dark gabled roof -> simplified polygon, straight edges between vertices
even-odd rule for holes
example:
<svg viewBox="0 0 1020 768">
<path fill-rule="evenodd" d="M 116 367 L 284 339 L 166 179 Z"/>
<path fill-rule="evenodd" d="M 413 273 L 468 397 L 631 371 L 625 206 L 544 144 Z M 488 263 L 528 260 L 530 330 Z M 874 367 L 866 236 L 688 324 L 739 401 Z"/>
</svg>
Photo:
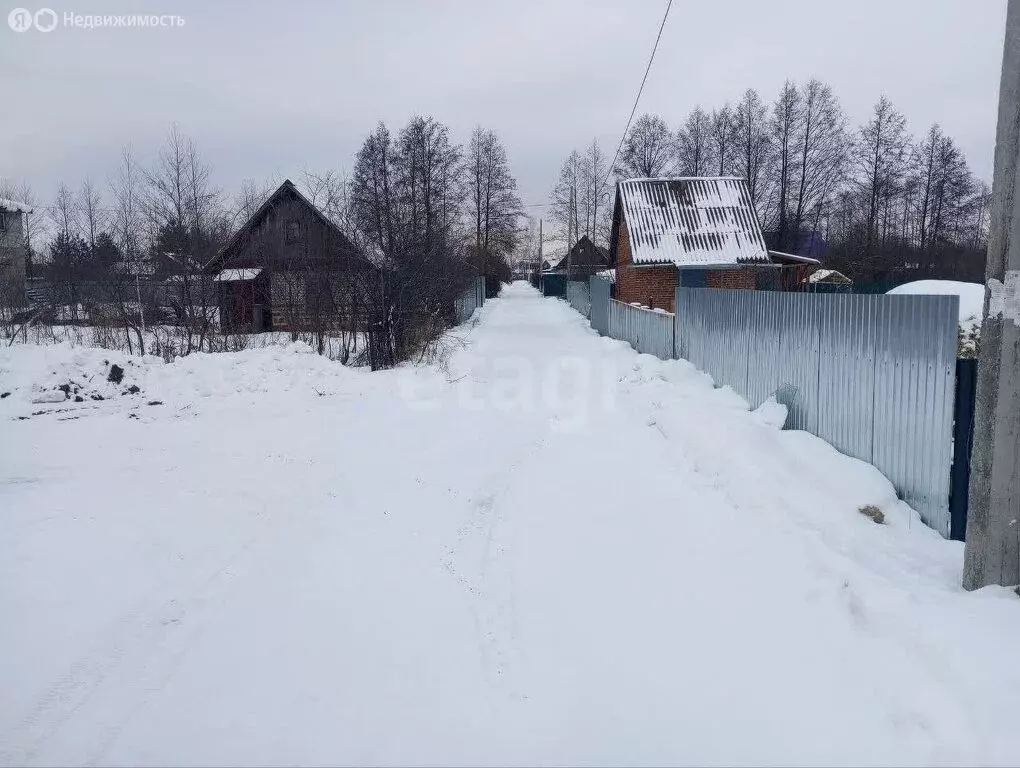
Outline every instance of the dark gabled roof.
<svg viewBox="0 0 1020 768">
<path fill-rule="evenodd" d="M 317 218 L 321 221 L 326 228 L 339 238 L 339 242 L 352 253 L 358 255 L 368 263 L 372 263 L 356 247 L 337 225 L 326 216 L 305 196 L 298 189 L 290 180 L 286 179 L 262 204 L 232 236 L 218 254 L 211 259 L 206 265 L 206 269 L 217 264 L 221 264 L 240 242 L 245 234 L 251 232 L 273 206 L 287 195 L 291 195 L 300 202 Z"/>
<path fill-rule="evenodd" d="M 692 266 L 734 266 L 742 264 L 768 264 L 769 260 L 760 226 L 745 179 L 731 177 L 677 178 L 633 179 L 620 182 L 617 187 L 613 242 L 617 241 L 618 220 L 622 217 L 626 224 L 630 242 L 632 262 L 636 264 L 674 264 L 679 267 Z"/>
<path fill-rule="evenodd" d="M 583 235 L 551 271 L 566 272 L 570 269 L 594 267 L 605 269 L 610 266 L 610 258 L 607 250 L 595 245 L 587 235 Z"/>
</svg>

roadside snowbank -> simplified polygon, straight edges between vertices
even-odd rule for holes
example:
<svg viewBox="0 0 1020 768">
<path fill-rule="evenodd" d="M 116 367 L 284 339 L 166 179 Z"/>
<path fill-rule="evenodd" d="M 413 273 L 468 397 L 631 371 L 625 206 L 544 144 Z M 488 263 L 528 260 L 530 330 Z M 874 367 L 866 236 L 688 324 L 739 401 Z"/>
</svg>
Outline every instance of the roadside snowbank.
<svg viewBox="0 0 1020 768">
<path fill-rule="evenodd" d="M 160 404 L 187 405 L 206 397 L 294 391 L 297 396 L 309 393 L 321 395 L 334 393 L 343 378 L 363 375 L 317 354 L 303 342 L 285 344 L 233 353 L 194 353 L 167 363 L 157 356 L 133 356 L 122 352 L 67 344 L 40 345 L 22 344 L 0 348 L 0 416 L 40 415 L 58 409 L 61 413 L 130 408 L 157 400 Z"/>
</svg>

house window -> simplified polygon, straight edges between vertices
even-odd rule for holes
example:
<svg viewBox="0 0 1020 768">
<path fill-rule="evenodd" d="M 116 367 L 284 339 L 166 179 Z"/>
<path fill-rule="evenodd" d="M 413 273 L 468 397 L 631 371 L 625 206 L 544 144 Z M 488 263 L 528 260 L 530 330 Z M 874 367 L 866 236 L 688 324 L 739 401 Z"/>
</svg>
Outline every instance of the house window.
<svg viewBox="0 0 1020 768">
<path fill-rule="evenodd" d="M 6 217 L 6 212 L 1 210 L 0 210 L 0 232 L 4 232 L 8 230 L 8 225 Z"/>
<path fill-rule="evenodd" d="M 285 242 L 288 244 L 297 243 L 300 239 L 300 224 L 297 220 L 292 220 L 287 222 L 285 237 Z"/>
</svg>

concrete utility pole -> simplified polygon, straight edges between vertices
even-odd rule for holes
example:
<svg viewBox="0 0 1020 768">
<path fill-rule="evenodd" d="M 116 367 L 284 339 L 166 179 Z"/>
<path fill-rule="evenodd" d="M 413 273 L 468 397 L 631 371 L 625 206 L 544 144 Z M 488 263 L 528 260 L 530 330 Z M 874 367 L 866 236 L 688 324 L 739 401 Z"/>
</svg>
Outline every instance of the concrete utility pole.
<svg viewBox="0 0 1020 768">
<path fill-rule="evenodd" d="M 993 191 L 986 271 L 985 315 L 981 331 L 976 410 L 963 581 L 965 589 L 975 589 L 989 584 L 1020 585 L 1020 204 L 1020 28 L 1020 0 L 1009 0 L 1007 13 L 994 164 Z"/>
</svg>

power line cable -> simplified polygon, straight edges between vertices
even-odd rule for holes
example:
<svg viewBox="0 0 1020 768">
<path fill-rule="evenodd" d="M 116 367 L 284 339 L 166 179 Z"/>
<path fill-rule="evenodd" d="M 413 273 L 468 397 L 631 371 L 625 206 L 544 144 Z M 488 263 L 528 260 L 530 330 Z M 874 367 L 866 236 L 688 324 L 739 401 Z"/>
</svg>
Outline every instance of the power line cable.
<svg viewBox="0 0 1020 768">
<path fill-rule="evenodd" d="M 665 12 L 643 76 L 629 117 L 612 161 L 602 182 L 603 187 L 612 173 L 628 131 L 634 116 L 659 44 L 666 21 L 670 12 L 673 0 L 668 0 Z"/>
</svg>

